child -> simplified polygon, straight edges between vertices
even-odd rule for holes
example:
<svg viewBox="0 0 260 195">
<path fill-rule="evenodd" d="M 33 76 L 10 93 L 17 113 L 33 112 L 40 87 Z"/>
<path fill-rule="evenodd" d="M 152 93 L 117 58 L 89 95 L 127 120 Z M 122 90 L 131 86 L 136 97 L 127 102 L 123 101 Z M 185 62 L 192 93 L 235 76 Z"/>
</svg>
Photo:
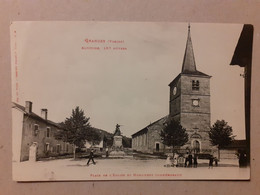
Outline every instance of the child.
<svg viewBox="0 0 260 195">
<path fill-rule="evenodd" d="M 164 166 L 167 167 L 173 166 L 172 165 L 171 158 L 169 154 L 167 156 L 166 162 Z"/>
</svg>

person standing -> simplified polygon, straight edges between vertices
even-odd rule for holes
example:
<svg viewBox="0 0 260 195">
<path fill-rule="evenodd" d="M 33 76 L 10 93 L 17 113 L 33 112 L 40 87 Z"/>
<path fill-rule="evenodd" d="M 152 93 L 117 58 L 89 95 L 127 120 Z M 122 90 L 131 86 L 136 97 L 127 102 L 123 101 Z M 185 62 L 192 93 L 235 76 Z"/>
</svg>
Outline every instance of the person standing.
<svg viewBox="0 0 260 195">
<path fill-rule="evenodd" d="M 191 153 L 188 155 L 188 164 L 189 162 L 188 167 L 192 167 L 192 161 L 193 157 Z"/>
<path fill-rule="evenodd" d="M 194 158 L 194 168 L 197 168 L 198 163 L 197 160 L 197 155 L 195 153 Z"/>
<path fill-rule="evenodd" d="M 184 154 L 185 162 L 185 167 L 187 167 L 188 159 L 188 151 L 185 156 Z"/>
<path fill-rule="evenodd" d="M 90 156 L 89 154 L 89 159 L 87 163 L 87 166 L 89 166 L 89 163 L 92 159 L 92 161 L 95 166 L 96 162 L 94 160 L 94 149 L 91 149 Z"/>
<path fill-rule="evenodd" d="M 178 167 L 178 160 L 179 156 L 176 152 L 173 156 L 173 166 Z"/>
<path fill-rule="evenodd" d="M 212 155 L 211 155 L 209 159 L 209 168 L 212 168 L 213 170 L 213 161 L 214 159 Z"/>
<path fill-rule="evenodd" d="M 216 168 L 218 165 L 218 160 L 215 156 L 214 160 Z"/>
<path fill-rule="evenodd" d="M 106 148 L 106 157 L 107 159 L 109 155 L 109 151 L 107 146 Z"/>
</svg>

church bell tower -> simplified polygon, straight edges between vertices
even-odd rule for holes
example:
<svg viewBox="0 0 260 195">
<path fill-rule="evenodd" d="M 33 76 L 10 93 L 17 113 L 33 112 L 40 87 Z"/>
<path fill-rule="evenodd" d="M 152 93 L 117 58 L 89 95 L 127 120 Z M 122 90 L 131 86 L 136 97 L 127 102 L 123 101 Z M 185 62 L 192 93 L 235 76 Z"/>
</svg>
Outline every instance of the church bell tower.
<svg viewBox="0 0 260 195">
<path fill-rule="evenodd" d="M 180 74 L 169 84 L 170 90 L 169 112 L 170 117 L 176 120 L 179 120 L 181 124 L 186 130 L 189 136 L 189 140 L 187 144 L 182 149 L 189 149 L 196 153 L 208 153 L 210 144 L 209 137 L 208 133 L 210 129 L 210 80 L 211 76 L 208 75 L 197 70 L 195 60 L 192 44 L 190 29 L 190 24 L 188 27 L 188 34 L 183 62 L 182 66 L 182 70 Z"/>
</svg>

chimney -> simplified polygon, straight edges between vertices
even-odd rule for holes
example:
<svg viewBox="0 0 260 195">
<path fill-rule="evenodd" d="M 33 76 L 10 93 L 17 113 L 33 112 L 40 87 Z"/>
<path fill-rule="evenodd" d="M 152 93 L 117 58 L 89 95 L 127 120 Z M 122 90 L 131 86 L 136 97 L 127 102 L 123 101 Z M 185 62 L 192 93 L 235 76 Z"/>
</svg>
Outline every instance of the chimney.
<svg viewBox="0 0 260 195">
<path fill-rule="evenodd" d="M 48 110 L 46 109 L 41 109 L 41 117 L 45 119 L 46 120 L 47 120 L 47 116 Z"/>
<path fill-rule="evenodd" d="M 27 113 L 31 113 L 32 111 L 32 102 L 28 101 L 26 101 L 25 104 L 25 110 Z"/>
</svg>

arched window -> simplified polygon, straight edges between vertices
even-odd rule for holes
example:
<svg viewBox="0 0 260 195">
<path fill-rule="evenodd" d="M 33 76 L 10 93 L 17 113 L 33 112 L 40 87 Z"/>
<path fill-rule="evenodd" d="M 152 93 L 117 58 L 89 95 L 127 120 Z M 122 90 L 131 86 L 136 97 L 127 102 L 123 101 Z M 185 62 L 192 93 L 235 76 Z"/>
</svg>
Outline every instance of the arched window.
<svg viewBox="0 0 260 195">
<path fill-rule="evenodd" d="M 200 84 L 198 80 L 192 80 L 192 90 L 194 90 L 198 91 L 200 86 Z"/>
</svg>

